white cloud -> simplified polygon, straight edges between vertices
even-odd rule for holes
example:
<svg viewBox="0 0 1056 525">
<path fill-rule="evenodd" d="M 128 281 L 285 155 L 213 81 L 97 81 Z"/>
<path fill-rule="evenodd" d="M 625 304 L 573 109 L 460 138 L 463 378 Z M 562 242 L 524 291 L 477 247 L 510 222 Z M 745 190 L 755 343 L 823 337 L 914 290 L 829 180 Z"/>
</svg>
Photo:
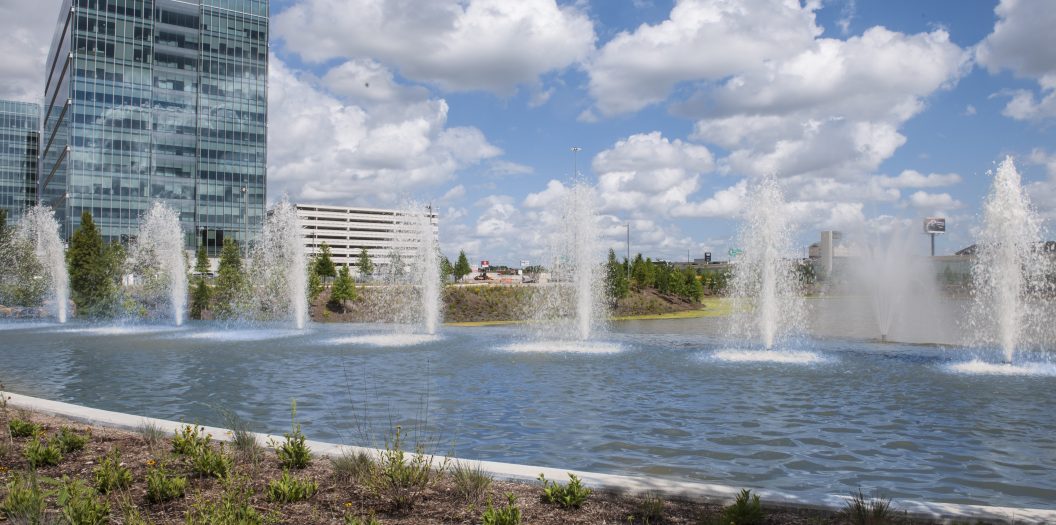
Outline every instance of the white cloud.
<svg viewBox="0 0 1056 525">
<path fill-rule="evenodd" d="M 272 56 L 269 71 L 269 188 L 273 196 L 287 192 L 295 200 L 349 204 L 375 204 L 394 203 L 412 191 L 417 194 L 451 179 L 455 172 L 502 153 L 475 127 L 446 127 L 448 106 L 444 100 L 425 100 L 404 106 L 397 112 L 373 112 L 360 106 L 343 102 L 288 68 L 282 61 Z"/>
<path fill-rule="evenodd" d="M 446 90 L 484 90 L 508 95 L 520 84 L 535 83 L 543 73 L 563 69 L 586 58 L 593 48 L 595 37 L 592 21 L 576 6 L 560 6 L 553 0 L 477 0 L 453 1 L 419 0 L 390 1 L 380 0 L 305 0 L 272 17 L 274 34 L 285 40 L 288 49 L 313 62 L 323 62 L 337 58 L 357 58 L 367 56 L 393 66 L 406 78 L 434 84 Z"/>
<path fill-rule="evenodd" d="M 898 177 L 882 177 L 878 178 L 878 182 L 881 187 L 890 188 L 930 188 L 948 186 L 960 183 L 962 179 L 958 174 L 952 173 L 947 174 L 931 173 L 926 175 L 914 170 L 903 170 Z"/>
<path fill-rule="evenodd" d="M 59 15 L 60 2 L 54 1 L 35 2 L 31 1 L 4 1 L 0 5 L 0 54 L 3 58 L 0 62 L 0 99 L 16 100 L 27 102 L 40 103 L 44 96 L 45 66 L 54 28 Z"/>
<path fill-rule="evenodd" d="M 1044 218 L 1051 220 L 1056 219 L 1056 155 L 1037 148 L 1032 151 L 1027 160 L 1031 164 L 1043 166 L 1048 174 L 1048 178 L 1027 184 L 1025 188 L 1030 196 L 1031 201 Z"/>
<path fill-rule="evenodd" d="M 345 62 L 330 69 L 322 78 L 322 82 L 333 92 L 353 101 L 369 103 L 404 103 L 421 101 L 428 98 L 428 92 L 425 88 L 399 85 L 394 78 L 392 72 L 376 61 L 369 59 L 353 59 Z"/>
<path fill-rule="evenodd" d="M 1007 116 L 1020 120 L 1037 120 L 1056 117 L 1056 48 L 1053 44 L 1052 31 L 1056 24 L 1056 11 L 1049 0 L 1004 0 L 994 9 L 998 18 L 993 30 L 975 49 L 976 60 L 992 73 L 1010 69 L 1016 76 L 1038 80 L 1040 88 L 1040 95 L 1024 90 L 1011 91 L 1012 97 L 1003 113 Z"/>
<path fill-rule="evenodd" d="M 929 193 L 922 191 L 917 191 L 908 197 L 908 204 L 919 211 L 939 213 L 959 208 L 963 206 L 961 202 L 955 199 L 948 193 Z"/>
<path fill-rule="evenodd" d="M 503 160 L 494 160 L 489 163 L 488 173 L 492 175 L 501 177 L 511 175 L 519 175 L 530 174 L 534 172 L 534 168 L 530 166 L 509 161 Z"/>
<path fill-rule="evenodd" d="M 975 116 L 977 113 L 977 109 L 974 105 L 970 104 L 968 104 L 963 112 L 964 117 L 965 116 Z"/>
</svg>

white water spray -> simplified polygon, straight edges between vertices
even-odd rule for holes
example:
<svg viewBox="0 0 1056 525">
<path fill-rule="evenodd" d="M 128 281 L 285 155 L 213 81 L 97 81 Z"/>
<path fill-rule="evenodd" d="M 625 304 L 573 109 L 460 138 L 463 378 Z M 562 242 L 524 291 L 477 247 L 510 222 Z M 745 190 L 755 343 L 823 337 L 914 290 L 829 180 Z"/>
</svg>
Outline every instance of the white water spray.
<svg viewBox="0 0 1056 525">
<path fill-rule="evenodd" d="M 54 216 L 54 211 L 47 205 L 39 204 L 26 210 L 19 224 L 18 234 L 32 243 L 35 255 L 47 274 L 54 303 L 54 314 L 60 323 L 67 322 L 69 298 L 69 280 L 65 256 L 65 247 L 59 234 L 59 225 Z"/>
<path fill-rule="evenodd" d="M 161 281 L 167 290 L 174 323 L 178 326 L 182 325 L 186 316 L 188 286 L 184 245 L 185 241 L 181 226 L 179 212 L 157 200 L 141 219 L 137 237 L 130 253 L 130 260 L 134 268 L 145 269 Z"/>
<path fill-rule="evenodd" d="M 254 282 L 254 294 L 259 313 L 267 316 L 284 315 L 291 319 L 297 329 L 304 329 L 308 321 L 307 286 L 307 258 L 305 254 L 302 228 L 295 206 L 285 198 L 269 212 L 263 227 L 260 241 L 254 250 L 248 265 L 248 274 Z"/>
</svg>

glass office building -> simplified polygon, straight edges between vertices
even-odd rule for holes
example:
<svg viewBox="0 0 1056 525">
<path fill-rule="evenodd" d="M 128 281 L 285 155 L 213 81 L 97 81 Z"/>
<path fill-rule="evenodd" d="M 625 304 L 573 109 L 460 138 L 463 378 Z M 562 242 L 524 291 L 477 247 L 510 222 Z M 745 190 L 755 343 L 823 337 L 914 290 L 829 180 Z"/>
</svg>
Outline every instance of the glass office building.
<svg viewBox="0 0 1056 525">
<path fill-rule="evenodd" d="M 35 204 L 37 160 L 39 139 L 40 106 L 34 104 L 0 100 L 0 209 L 6 210 L 9 223 L 16 221 L 20 218 L 25 207 Z"/>
<path fill-rule="evenodd" d="M 205 245 L 214 256 L 225 239 L 252 240 L 259 233 L 265 212 L 269 0 L 64 0 L 47 63 L 38 190 L 40 199 L 54 208 L 67 238 L 79 227 L 82 211 L 90 211 L 106 240 L 125 242 L 136 233 L 138 217 L 157 199 L 180 211 L 189 250 Z"/>
</svg>

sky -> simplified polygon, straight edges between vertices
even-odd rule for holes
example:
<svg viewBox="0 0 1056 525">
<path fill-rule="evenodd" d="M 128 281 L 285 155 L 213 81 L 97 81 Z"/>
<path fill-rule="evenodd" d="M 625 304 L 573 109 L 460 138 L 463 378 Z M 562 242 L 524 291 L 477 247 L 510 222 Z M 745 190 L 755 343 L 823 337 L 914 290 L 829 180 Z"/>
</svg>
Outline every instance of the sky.
<svg viewBox="0 0 1056 525">
<path fill-rule="evenodd" d="M 632 250 L 657 259 L 684 260 L 711 251 L 720 259 L 734 245 L 748 191 L 761 177 L 776 177 L 785 195 L 798 247 L 817 241 L 822 228 L 876 236 L 897 227 L 919 228 L 923 216 L 946 216 L 948 234 L 938 239 L 938 253 L 949 253 L 971 244 L 994 168 L 1011 154 L 1033 202 L 1048 223 L 1056 214 L 1056 13 L 1052 0 L 516 0 L 272 0 L 269 88 L 268 199 L 288 196 L 292 202 L 381 207 L 430 202 L 440 213 L 441 250 L 452 259 L 463 249 L 471 261 L 488 259 L 494 264 L 543 259 L 561 220 L 565 194 L 576 179 L 596 187 L 603 245 L 622 253 L 629 223 Z M 60 0 L 0 0 L 0 98 L 38 102 L 43 88 L 43 68 Z"/>
</svg>

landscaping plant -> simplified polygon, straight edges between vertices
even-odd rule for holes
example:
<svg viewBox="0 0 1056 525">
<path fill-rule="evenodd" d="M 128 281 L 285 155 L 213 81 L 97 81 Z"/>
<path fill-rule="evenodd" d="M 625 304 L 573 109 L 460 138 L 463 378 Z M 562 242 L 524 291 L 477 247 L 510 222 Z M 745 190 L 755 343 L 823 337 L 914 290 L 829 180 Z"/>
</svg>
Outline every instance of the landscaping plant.
<svg viewBox="0 0 1056 525">
<path fill-rule="evenodd" d="M 181 429 L 177 431 L 172 440 L 172 452 L 179 455 L 192 456 L 201 448 L 207 448 L 211 440 L 211 435 L 203 435 L 204 429 L 197 425 L 184 425 Z"/>
<path fill-rule="evenodd" d="M 46 506 L 45 494 L 40 487 L 34 473 L 24 474 L 15 474 L 6 486 L 6 496 L 0 504 L 0 511 L 8 522 L 14 523 L 37 524 L 42 523 Z"/>
<path fill-rule="evenodd" d="M 277 446 L 275 448 L 279 461 L 283 468 L 289 468 L 302 469 L 308 466 L 311 460 L 311 450 L 306 444 L 306 439 L 301 430 L 300 424 L 296 423 L 296 399 L 291 402 L 291 432 L 284 434 L 284 442 Z"/>
<path fill-rule="evenodd" d="M 570 482 L 566 485 L 561 485 L 557 482 L 547 480 L 543 474 L 539 475 L 538 479 L 543 485 L 542 501 L 546 503 L 556 504 L 566 509 L 579 509 L 593 491 L 589 488 L 583 486 L 581 480 L 573 474 L 569 473 Z"/>
<path fill-rule="evenodd" d="M 64 478 L 58 492 L 58 503 L 61 508 L 62 515 L 68 525 L 101 525 L 109 522 L 110 506 L 104 499 L 98 498 L 93 490 L 81 481 Z"/>
<path fill-rule="evenodd" d="M 43 430 L 41 426 L 30 421 L 18 418 L 13 418 L 9 421 L 8 426 L 11 437 L 16 438 L 33 437 Z"/>
<path fill-rule="evenodd" d="M 764 518 L 764 513 L 761 506 L 760 497 L 757 495 L 752 495 L 750 490 L 743 488 L 734 503 L 724 508 L 720 518 L 720 525 L 762 525 Z"/>
<path fill-rule="evenodd" d="M 507 493 L 508 504 L 501 507 L 493 507 L 490 497 L 487 502 L 486 508 L 482 516 L 482 525 L 519 525 L 521 522 L 521 512 L 519 508 L 516 504 L 516 496 L 512 493 Z"/>
<path fill-rule="evenodd" d="M 844 514 L 848 521 L 854 525 L 885 525 L 892 522 L 891 509 L 891 500 L 880 497 L 875 497 L 867 500 L 859 487 L 857 493 L 851 493 L 851 498 L 847 503 Z"/>
<path fill-rule="evenodd" d="M 159 503 L 182 497 L 184 496 L 187 484 L 187 478 L 173 475 L 169 470 L 162 465 L 155 466 L 151 464 L 148 469 L 147 480 L 147 491 L 146 496 L 148 501 L 154 503 Z"/>
<path fill-rule="evenodd" d="M 58 464 L 62 460 L 62 455 L 57 444 L 49 442 L 46 437 L 31 440 L 26 446 L 23 453 L 33 469 L 43 466 L 53 466 Z"/>
<path fill-rule="evenodd" d="M 93 471 L 96 489 L 102 494 L 106 494 L 114 490 L 124 489 L 129 487 L 132 482 L 132 474 L 130 470 L 121 463 L 121 459 L 120 451 L 114 447 Z"/>
<path fill-rule="evenodd" d="M 89 440 L 89 436 L 79 434 L 69 427 L 63 426 L 55 439 L 62 453 L 68 454 L 82 450 Z"/>
<path fill-rule="evenodd" d="M 279 479 L 270 481 L 267 487 L 267 496 L 269 501 L 283 503 L 290 503 L 305 500 L 309 498 L 316 493 L 318 487 L 316 483 L 309 479 L 298 479 L 291 476 L 288 470 L 284 470 L 283 474 Z"/>
</svg>

